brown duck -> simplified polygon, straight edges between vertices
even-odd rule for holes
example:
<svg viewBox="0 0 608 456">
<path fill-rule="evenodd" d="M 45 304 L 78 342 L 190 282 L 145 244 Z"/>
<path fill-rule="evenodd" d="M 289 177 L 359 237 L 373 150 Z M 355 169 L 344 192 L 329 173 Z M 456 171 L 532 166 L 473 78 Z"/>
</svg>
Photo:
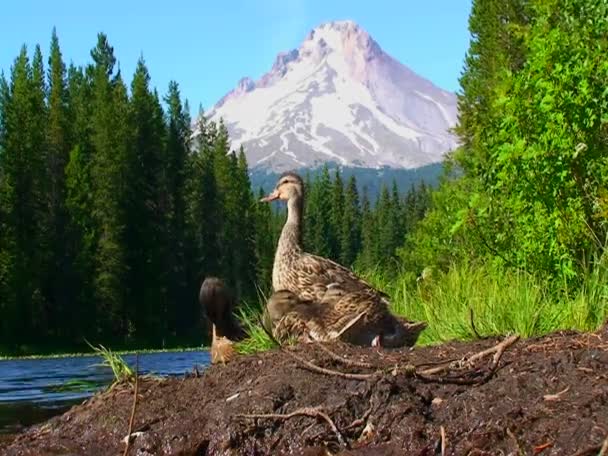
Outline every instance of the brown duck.
<svg viewBox="0 0 608 456">
<path fill-rule="evenodd" d="M 203 311 L 212 324 L 212 336 L 211 355 L 212 363 L 225 363 L 231 360 L 235 355 L 235 351 L 233 346 L 234 342 L 241 340 L 246 337 L 246 333 L 233 315 L 234 303 L 234 299 L 225 286 L 222 280 L 215 277 L 209 277 L 204 280 L 199 293 L 199 302 Z"/>
<path fill-rule="evenodd" d="M 388 296 L 370 285 L 348 269 L 331 260 L 304 252 L 301 246 L 304 194 L 304 183 L 296 173 L 288 172 L 280 176 L 273 192 L 260 201 L 267 202 L 278 200 L 286 201 L 288 215 L 279 240 L 273 265 L 272 284 L 275 291 L 267 306 L 277 306 L 274 313 L 273 330 L 277 339 L 290 335 L 302 340 L 325 340 L 337 338 L 358 345 L 382 345 L 389 347 L 412 346 L 420 334 L 427 324 L 423 322 L 412 322 L 390 314 Z"/>
</svg>

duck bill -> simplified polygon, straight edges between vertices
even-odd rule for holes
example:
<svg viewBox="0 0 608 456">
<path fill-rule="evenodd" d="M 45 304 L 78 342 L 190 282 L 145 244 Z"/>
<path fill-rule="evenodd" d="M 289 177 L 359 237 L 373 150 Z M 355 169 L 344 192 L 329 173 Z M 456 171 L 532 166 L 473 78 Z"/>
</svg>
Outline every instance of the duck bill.
<svg viewBox="0 0 608 456">
<path fill-rule="evenodd" d="M 279 194 L 276 190 L 274 191 L 268 195 L 260 199 L 260 202 L 270 202 L 275 200 L 279 198 Z"/>
</svg>

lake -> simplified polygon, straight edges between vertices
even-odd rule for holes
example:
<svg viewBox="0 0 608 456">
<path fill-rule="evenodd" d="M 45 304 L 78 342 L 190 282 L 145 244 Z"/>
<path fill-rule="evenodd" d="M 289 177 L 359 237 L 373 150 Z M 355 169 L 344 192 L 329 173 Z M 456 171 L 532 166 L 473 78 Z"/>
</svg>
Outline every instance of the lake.
<svg viewBox="0 0 608 456">
<path fill-rule="evenodd" d="M 98 356 L 79 356 L 77 357 L 30 359 L 0 360 L 0 433 L 10 433 L 17 432 L 26 426 L 38 423 L 63 412 L 73 405 L 82 401 L 111 384 L 114 376 L 108 367 L 100 366 L 102 359 Z M 152 374 L 162 376 L 181 376 L 193 370 L 194 366 L 203 367 L 210 364 L 210 355 L 208 351 L 147 353 L 139 355 L 139 375 Z M 134 369 L 135 365 L 135 355 L 122 355 L 123 359 Z"/>
</svg>

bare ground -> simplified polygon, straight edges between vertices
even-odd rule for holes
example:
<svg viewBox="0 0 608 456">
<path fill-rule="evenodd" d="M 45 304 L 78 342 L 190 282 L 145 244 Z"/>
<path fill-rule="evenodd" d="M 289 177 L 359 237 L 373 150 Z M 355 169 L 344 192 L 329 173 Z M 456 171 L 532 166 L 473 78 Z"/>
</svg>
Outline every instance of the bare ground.
<svg viewBox="0 0 608 456">
<path fill-rule="evenodd" d="M 468 343 L 453 342 L 434 347 L 379 351 L 342 345 L 323 346 L 306 345 L 239 358 L 225 366 L 212 366 L 200 375 L 163 379 L 140 378 L 132 429 L 134 435 L 127 450 L 130 455 L 263 455 L 295 454 L 320 455 L 579 455 L 608 455 L 608 325 L 592 335 L 567 332 L 526 340 L 489 339 Z M 134 385 L 120 384 L 42 424 L 30 428 L 10 442 L 0 442 L 0 453 L 8 455 L 116 455 L 124 453 L 134 399 Z M 484 356 L 473 356 L 488 349 Z"/>
</svg>

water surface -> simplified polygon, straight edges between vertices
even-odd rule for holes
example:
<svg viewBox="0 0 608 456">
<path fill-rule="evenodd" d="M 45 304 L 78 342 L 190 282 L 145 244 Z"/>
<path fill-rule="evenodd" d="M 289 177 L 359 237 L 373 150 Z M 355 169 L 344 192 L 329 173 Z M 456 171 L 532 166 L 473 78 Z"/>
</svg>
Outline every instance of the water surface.
<svg viewBox="0 0 608 456">
<path fill-rule="evenodd" d="M 66 410 L 75 403 L 81 402 L 99 390 L 108 386 L 113 381 L 113 375 L 109 367 L 101 366 L 102 360 L 99 356 L 80 356 L 76 357 L 31 359 L 0 360 L 0 433 L 10 433 L 18 431 L 24 427 L 43 421 Z M 207 366 L 210 362 L 209 352 L 205 351 L 147 353 L 139 355 L 139 375 L 152 374 L 162 376 L 182 376 L 196 367 Z M 134 369 L 135 365 L 135 355 L 122 355 L 123 359 Z"/>
</svg>

